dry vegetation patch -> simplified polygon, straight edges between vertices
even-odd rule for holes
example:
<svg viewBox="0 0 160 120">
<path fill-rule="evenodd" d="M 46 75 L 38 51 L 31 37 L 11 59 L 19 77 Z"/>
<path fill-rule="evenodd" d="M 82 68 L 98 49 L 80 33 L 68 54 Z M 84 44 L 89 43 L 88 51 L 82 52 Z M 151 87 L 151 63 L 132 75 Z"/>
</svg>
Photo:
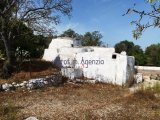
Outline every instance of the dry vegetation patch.
<svg viewBox="0 0 160 120">
<path fill-rule="evenodd" d="M 17 64 L 18 71 L 12 74 L 11 78 L 8 79 L 4 79 L 0 78 L 0 84 L 7 83 L 18 82 L 18 83 L 22 81 L 26 80 L 26 81 L 33 78 L 37 78 L 46 76 L 50 75 L 57 74 L 59 73 L 59 69 L 58 71 L 53 65 L 52 62 L 48 62 L 40 60 L 39 60 L 35 59 L 37 60 L 25 61 L 20 65 L 20 68 Z M 4 61 L 0 61 L 0 71 L 1 71 L 3 64 Z"/>
<path fill-rule="evenodd" d="M 108 84 L 70 84 L 66 83 L 64 86 L 58 87 L 51 87 L 38 90 L 28 91 L 18 90 L 11 92 L 6 92 L 0 93 L 0 100 L 1 104 L 6 104 L 10 99 L 18 109 L 18 113 L 19 118 L 26 118 L 30 116 L 37 116 L 41 120 L 47 120 L 60 119 L 65 120 L 70 119 L 75 120 L 79 120 L 84 119 L 82 120 L 91 119 L 96 120 L 105 119 L 114 120 L 118 119 L 121 120 L 126 119 L 126 120 L 130 119 L 134 120 L 139 119 L 151 119 L 158 120 L 160 117 L 160 100 L 154 97 L 152 93 L 144 93 L 140 91 L 136 93 L 130 93 L 128 88 L 124 88 Z M 18 116 L 17 119 L 18 120 Z"/>
<path fill-rule="evenodd" d="M 35 116 L 42 120 L 87 120 L 135 120 L 139 119 L 150 120 L 159 120 L 160 116 L 160 97 L 156 97 L 154 93 L 159 94 L 159 87 L 156 86 L 155 90 L 148 89 L 146 90 L 140 90 L 133 93 L 130 93 L 129 89 L 122 87 L 110 84 L 96 83 L 98 84 L 76 84 L 66 83 L 62 86 L 58 87 L 52 87 L 44 88 L 37 90 L 27 91 L 29 90 L 18 89 L 14 91 L 0 92 L 0 120 L 21 120 L 26 118 L 30 116 Z M 59 72 L 50 62 L 46 62 L 38 60 L 35 60 L 30 63 L 26 61 L 23 64 L 20 71 L 13 74 L 11 78 L 7 80 L 0 80 L 1 83 L 6 82 L 11 82 L 15 81 L 18 82 L 38 77 L 42 77 L 48 75 L 58 74 Z"/>
</svg>

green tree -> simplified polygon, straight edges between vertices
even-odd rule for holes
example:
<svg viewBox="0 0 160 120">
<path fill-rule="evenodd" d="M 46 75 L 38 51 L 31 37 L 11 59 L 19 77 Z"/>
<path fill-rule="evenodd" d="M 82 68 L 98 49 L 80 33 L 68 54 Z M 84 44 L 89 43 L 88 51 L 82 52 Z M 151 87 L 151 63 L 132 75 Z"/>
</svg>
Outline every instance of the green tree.
<svg viewBox="0 0 160 120">
<path fill-rule="evenodd" d="M 135 43 L 126 40 L 125 41 L 121 41 L 121 42 L 116 44 L 115 47 L 115 51 L 118 53 L 122 53 L 120 52 L 124 51 L 128 54 L 126 55 L 133 56 L 135 57 L 135 64 L 138 65 L 145 65 L 146 64 L 146 60 L 145 55 L 143 51 L 140 46 L 136 45 L 133 44 Z"/>
<path fill-rule="evenodd" d="M 15 36 L 13 33 L 13 30 L 18 23 L 22 22 L 26 24 L 30 28 L 38 34 L 42 34 L 53 33 L 54 31 L 52 24 L 58 24 L 60 20 L 60 13 L 62 13 L 64 15 L 70 15 L 72 9 L 71 4 L 71 0 L 28 0 L 30 1 L 22 0 L 1 0 L 0 3 L 0 36 L 4 44 L 7 58 L 8 64 L 11 64 L 6 66 L 4 66 L 6 72 L 8 73 L 7 70 L 7 66 L 12 66 L 15 62 L 15 51 L 13 46 L 14 42 Z M 19 27 L 17 27 L 17 31 L 19 31 Z"/>
<path fill-rule="evenodd" d="M 146 54 L 145 56 L 144 52 L 139 45 L 135 45 L 132 50 L 132 56 L 136 57 L 135 58 L 135 64 L 138 65 L 143 65 L 143 66 L 147 64 L 146 58 Z"/>
<path fill-rule="evenodd" d="M 83 37 L 82 41 L 82 45 L 85 46 L 101 46 L 102 45 L 102 41 L 101 40 L 102 36 L 99 31 L 96 31 L 92 32 L 86 32 Z"/>
<path fill-rule="evenodd" d="M 125 41 L 121 41 L 121 42 L 116 44 L 115 47 L 115 49 L 117 53 L 122 53 L 120 52 L 124 51 L 128 54 L 126 55 L 132 55 L 132 52 L 134 47 L 134 43 L 126 40 Z"/>
<path fill-rule="evenodd" d="M 20 50 L 30 51 L 28 52 L 32 55 L 29 56 L 32 58 L 40 58 L 42 55 L 44 51 L 44 49 L 48 47 L 48 42 L 50 42 L 53 37 L 54 36 L 49 35 L 48 37 L 44 37 L 43 35 L 34 35 L 32 30 L 26 26 L 26 25 L 21 22 L 19 23 L 17 24 L 19 25 L 15 25 L 12 32 L 14 34 L 15 38 L 13 41 L 13 49 L 16 50 L 19 46 Z M 5 53 L 5 50 L 3 45 L 1 41 L 0 47 L 0 51 L 1 49 L 2 53 Z M 17 32 L 17 28 L 18 26 L 18 30 Z"/>
<path fill-rule="evenodd" d="M 152 65 L 156 66 L 160 66 L 160 44 L 154 44 L 150 45 L 150 46 L 146 48 L 145 53 L 147 57 L 147 64 L 150 65 L 154 66 Z"/>
<path fill-rule="evenodd" d="M 68 37 L 78 39 L 82 39 L 82 35 L 81 35 L 77 33 L 73 30 L 71 29 L 69 29 L 65 31 L 59 36 L 62 37 Z"/>
<path fill-rule="evenodd" d="M 28 40 L 31 42 L 28 44 L 26 51 L 27 50 L 31 53 L 31 57 L 34 58 L 41 58 L 44 52 L 44 49 L 48 47 L 48 43 L 46 42 L 51 41 L 49 37 L 45 37 L 42 35 L 34 35 L 32 39 Z M 33 46 L 32 47 L 32 48 L 29 47 Z"/>
</svg>

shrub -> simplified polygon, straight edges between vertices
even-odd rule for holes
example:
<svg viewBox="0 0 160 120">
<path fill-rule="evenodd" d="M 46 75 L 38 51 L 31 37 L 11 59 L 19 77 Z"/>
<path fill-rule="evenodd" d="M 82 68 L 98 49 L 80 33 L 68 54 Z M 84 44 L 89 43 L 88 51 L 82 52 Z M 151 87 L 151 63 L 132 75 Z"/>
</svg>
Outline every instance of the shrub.
<svg viewBox="0 0 160 120">
<path fill-rule="evenodd" d="M 144 88 L 148 91 L 151 91 L 155 93 L 160 93 L 160 82 L 156 82 L 153 86 Z"/>
</svg>

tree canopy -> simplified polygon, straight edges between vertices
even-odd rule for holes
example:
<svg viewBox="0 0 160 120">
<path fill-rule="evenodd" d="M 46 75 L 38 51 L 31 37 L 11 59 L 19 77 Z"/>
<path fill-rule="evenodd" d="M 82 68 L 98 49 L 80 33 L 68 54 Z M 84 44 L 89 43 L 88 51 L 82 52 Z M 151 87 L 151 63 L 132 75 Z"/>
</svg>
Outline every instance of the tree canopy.
<svg viewBox="0 0 160 120">
<path fill-rule="evenodd" d="M 16 31 L 20 32 L 18 25 L 22 24 L 20 23 L 25 23 L 30 29 L 37 33 L 45 34 L 48 33 L 52 33 L 56 30 L 53 28 L 53 24 L 58 24 L 60 21 L 60 16 L 63 15 L 61 14 L 70 16 L 71 10 L 72 10 L 71 1 L 73 0 L 1 0 L 0 3 L 0 38 L 3 40 L 7 55 L 7 56 L 10 62 L 11 57 L 11 53 L 15 52 L 14 51 L 12 48 L 12 43 L 16 36 L 15 35 L 13 32 L 16 25 Z"/>
<path fill-rule="evenodd" d="M 77 39 L 82 40 L 81 43 L 82 41 L 82 46 L 99 46 L 103 45 L 103 42 L 101 41 L 102 37 L 103 37 L 99 31 L 87 32 L 83 35 L 80 34 L 75 32 L 74 30 L 70 29 L 69 29 L 65 31 L 60 35 L 58 36 L 63 37 L 69 37 Z"/>
<path fill-rule="evenodd" d="M 101 46 L 102 44 L 101 38 L 103 37 L 99 31 L 96 31 L 92 32 L 87 32 L 83 35 L 82 44 L 84 46 Z"/>
<path fill-rule="evenodd" d="M 136 45 L 133 44 L 135 43 L 126 40 L 124 41 L 122 41 L 118 43 L 115 45 L 115 49 L 117 53 L 121 53 L 122 51 L 126 51 L 127 55 L 132 56 L 136 57 L 135 58 L 135 64 L 138 65 L 145 65 L 146 63 L 145 55 L 144 55 L 143 51 L 140 46 Z"/>
<path fill-rule="evenodd" d="M 60 17 L 61 13 L 64 15 L 70 15 L 72 9 L 71 4 L 71 0 L 1 0 L 0 8 L 0 12 L 1 20 L 4 19 L 5 21 L 8 17 L 8 22 L 14 23 L 11 21 L 16 20 L 25 22 L 30 28 L 31 28 L 35 31 L 42 33 L 53 32 L 54 32 L 52 27 L 51 29 L 50 26 L 53 27 L 51 24 L 58 24 L 60 21 Z"/>
<path fill-rule="evenodd" d="M 15 58 L 15 54 L 14 43 L 17 36 L 17 34 L 14 34 L 14 28 L 18 34 L 18 37 L 20 34 L 21 24 L 24 24 L 33 31 L 37 34 L 50 34 L 55 32 L 54 25 L 59 23 L 60 21 L 60 17 L 61 15 L 65 15 L 70 16 L 71 14 L 72 8 L 71 4 L 72 0 L 1 0 L 0 3 L 0 37 L 3 42 L 4 45 L 7 58 L 7 61 L 10 66 L 16 65 L 15 63 L 16 59 Z M 8 65 L 7 65 L 3 67 L 6 72 L 4 73 L 8 73 L 8 69 L 7 67 Z"/>
<path fill-rule="evenodd" d="M 121 42 L 116 44 L 115 47 L 115 49 L 117 53 L 122 53 L 120 52 L 124 51 L 128 54 L 126 55 L 132 55 L 133 47 L 134 47 L 134 43 L 126 40 L 125 41 L 121 41 Z"/>
<path fill-rule="evenodd" d="M 68 37 L 78 39 L 82 39 L 82 35 L 81 35 L 77 33 L 73 30 L 71 29 L 69 29 L 65 31 L 59 36 L 62 37 Z"/>
<path fill-rule="evenodd" d="M 149 47 L 147 47 L 145 52 L 147 59 L 148 65 L 151 65 L 160 66 L 160 44 L 154 44 L 150 45 Z"/>
</svg>

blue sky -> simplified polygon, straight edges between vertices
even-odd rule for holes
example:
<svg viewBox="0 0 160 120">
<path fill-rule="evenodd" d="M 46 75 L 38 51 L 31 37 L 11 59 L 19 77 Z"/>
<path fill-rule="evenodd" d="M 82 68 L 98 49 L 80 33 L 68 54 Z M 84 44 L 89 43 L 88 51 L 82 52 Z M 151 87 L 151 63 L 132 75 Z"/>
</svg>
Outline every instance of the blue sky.
<svg viewBox="0 0 160 120">
<path fill-rule="evenodd" d="M 136 8 L 140 10 L 144 9 L 145 10 L 149 10 L 149 6 L 143 1 L 145 0 L 73 0 L 72 6 L 73 6 L 72 16 L 70 19 L 67 17 L 62 17 L 61 23 L 55 27 L 57 28 L 59 34 L 66 30 L 70 28 L 74 30 L 78 33 L 83 34 L 88 31 L 92 32 L 93 31 L 100 31 L 100 32 L 103 36 L 103 37 L 102 41 L 110 45 L 108 46 L 112 47 L 117 43 L 123 40 L 128 40 L 132 41 L 136 44 L 142 46 L 143 50 L 144 49 L 151 44 L 160 42 L 160 29 L 154 29 L 152 28 L 145 31 L 140 39 L 136 40 L 133 38 L 132 34 L 132 30 L 133 30 L 135 26 L 133 26 L 129 23 L 133 20 L 137 20 L 135 19 L 139 17 L 138 16 L 133 14 L 125 16 L 121 16 L 128 10 L 126 9 L 133 7 L 133 4 L 136 3 Z"/>
</svg>

